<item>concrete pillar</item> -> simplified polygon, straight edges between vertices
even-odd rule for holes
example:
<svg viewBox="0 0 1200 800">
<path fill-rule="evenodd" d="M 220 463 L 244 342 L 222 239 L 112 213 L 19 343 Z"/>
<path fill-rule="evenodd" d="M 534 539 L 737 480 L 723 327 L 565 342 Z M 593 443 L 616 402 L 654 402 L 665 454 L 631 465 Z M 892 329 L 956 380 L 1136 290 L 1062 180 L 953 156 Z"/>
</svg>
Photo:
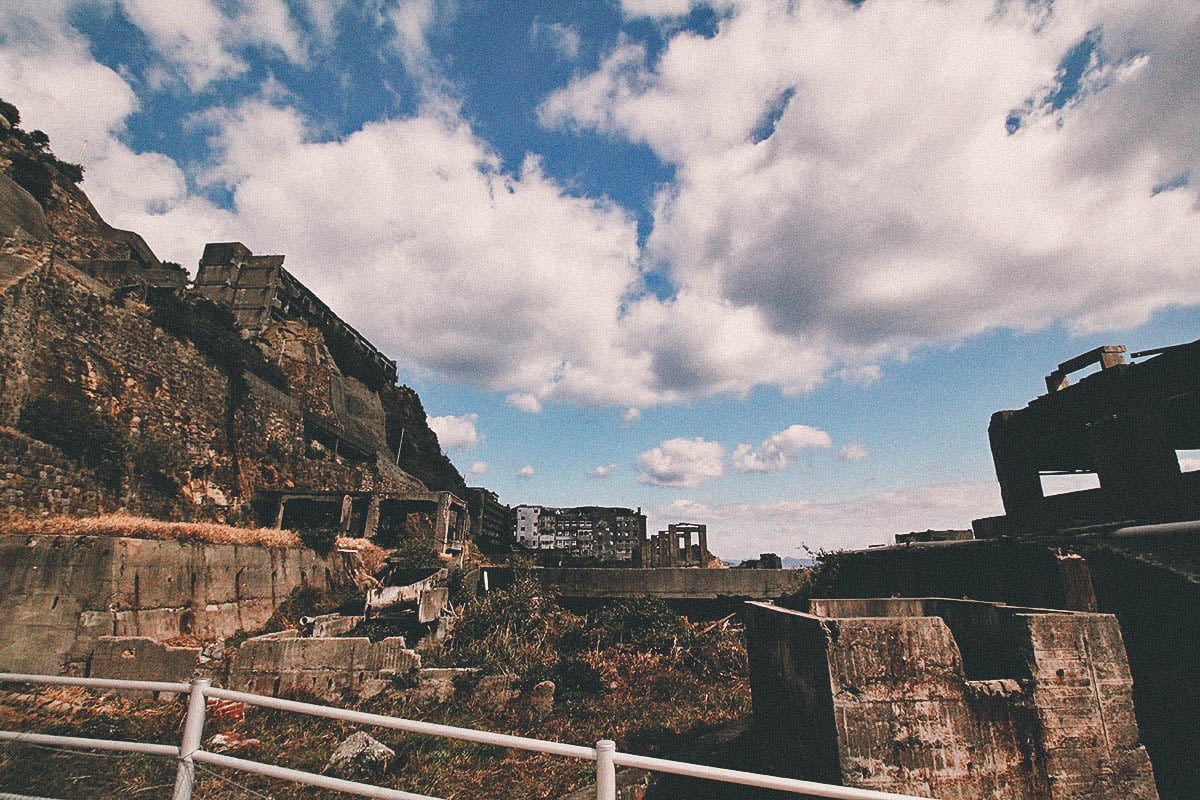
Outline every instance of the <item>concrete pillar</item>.
<svg viewBox="0 0 1200 800">
<path fill-rule="evenodd" d="M 1045 499 L 1041 484 L 1039 468 L 1032 456 L 1027 438 L 1032 433 L 1018 429 L 1013 411 L 1000 411 L 992 415 L 989 427 L 989 437 L 995 469 L 1005 510 L 1016 533 L 1033 532 L 1042 522 Z"/>
<path fill-rule="evenodd" d="M 1087 426 L 1087 437 L 1105 499 L 1119 518 L 1153 521 L 1173 518 L 1180 503 L 1180 471 L 1177 455 L 1164 434 L 1161 421 L 1146 411 L 1135 411 L 1105 419 Z"/>
<path fill-rule="evenodd" d="M 700 564 L 702 568 L 708 568 L 708 553 L 706 529 L 706 525 L 701 525 L 699 528 Z"/>
</svg>

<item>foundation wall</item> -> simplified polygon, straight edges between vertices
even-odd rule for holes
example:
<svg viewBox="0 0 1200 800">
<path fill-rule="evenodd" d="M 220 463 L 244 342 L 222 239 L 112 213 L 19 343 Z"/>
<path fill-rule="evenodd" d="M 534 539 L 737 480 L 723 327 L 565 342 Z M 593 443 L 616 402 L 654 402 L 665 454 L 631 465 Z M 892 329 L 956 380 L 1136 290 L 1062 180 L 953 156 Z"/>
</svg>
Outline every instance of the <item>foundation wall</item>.
<svg viewBox="0 0 1200 800">
<path fill-rule="evenodd" d="M 1090 800 L 1111 797 L 1157 799 L 1150 762 L 1140 742 L 1131 699 L 1131 681 L 1116 620 L 1108 615 L 1059 613 L 963 601 L 922 599 L 831 601 L 813 604 L 816 612 L 867 613 L 875 616 L 820 617 L 752 602 L 746 615 L 756 730 L 775 763 L 796 776 L 879 790 L 956 800 Z M 987 655 L 988 638 L 1012 657 L 988 665 L 983 678 L 970 678 L 963 662 Z"/>
<path fill-rule="evenodd" d="M 64 670 L 83 671 L 101 636 L 143 636 L 161 640 L 187 634 L 203 639 L 224 638 L 238 631 L 261 627 L 293 589 L 306 585 L 323 590 L 340 577 L 337 565 L 306 549 L 82 536 L 0 536 L 0 630 L 0 670 L 57 674 Z"/>
</svg>

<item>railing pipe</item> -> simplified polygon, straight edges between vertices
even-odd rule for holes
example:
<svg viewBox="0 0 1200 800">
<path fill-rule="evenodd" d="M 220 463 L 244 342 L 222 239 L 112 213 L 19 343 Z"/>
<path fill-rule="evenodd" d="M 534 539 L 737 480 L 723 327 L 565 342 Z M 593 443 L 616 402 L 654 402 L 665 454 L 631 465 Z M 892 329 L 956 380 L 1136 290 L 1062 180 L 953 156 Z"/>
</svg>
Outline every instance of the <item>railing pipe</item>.
<svg viewBox="0 0 1200 800">
<path fill-rule="evenodd" d="M 65 748 L 80 748 L 97 750 L 130 752 L 158 756 L 178 757 L 180 748 L 170 745 L 114 740 L 109 740 L 7 731 L 0 731 L 0 741 L 4 741 Z"/>
<path fill-rule="evenodd" d="M 611 740 L 598 740 L 595 748 L 597 756 L 596 771 L 596 794 L 597 800 L 616 800 L 616 785 L 614 755 L 616 747 L 615 742 Z"/>
<path fill-rule="evenodd" d="M 173 795 L 173 800 L 191 800 L 195 779 L 195 769 L 194 758 L 201 747 L 206 706 L 206 692 L 210 687 L 211 681 L 206 678 L 196 678 L 192 684 L 179 753 L 180 762 L 178 766 Z"/>
<path fill-rule="evenodd" d="M 439 798 L 369 785 L 292 769 L 200 750 L 192 753 L 192 758 L 197 762 L 258 774 L 268 777 L 383 800 L 439 800 Z"/>
<path fill-rule="evenodd" d="M 409 732 L 456 739 L 478 743 L 590 760 L 595 760 L 597 756 L 594 748 L 443 725 L 311 704 L 214 688 L 205 690 L 206 696 L 257 706 L 329 718 Z"/>
<path fill-rule="evenodd" d="M 176 693 L 188 693 L 191 689 L 191 683 L 144 681 L 116 679 L 88 678 L 0 672 L 0 682 L 20 682 L 59 685 L 80 686 L 82 687 Z"/>
<path fill-rule="evenodd" d="M 663 772 L 690 777 L 809 795 L 836 800 L 932 800 L 931 798 L 821 783 L 740 771 L 622 753 L 614 753 L 614 764 L 657 772 Z"/>
</svg>

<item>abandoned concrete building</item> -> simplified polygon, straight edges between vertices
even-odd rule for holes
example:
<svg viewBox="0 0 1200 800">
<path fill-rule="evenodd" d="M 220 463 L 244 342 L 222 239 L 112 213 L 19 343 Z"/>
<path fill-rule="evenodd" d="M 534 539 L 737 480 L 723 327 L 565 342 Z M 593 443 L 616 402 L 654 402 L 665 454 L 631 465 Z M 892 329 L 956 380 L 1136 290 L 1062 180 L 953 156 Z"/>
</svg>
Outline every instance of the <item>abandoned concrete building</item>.
<svg viewBox="0 0 1200 800">
<path fill-rule="evenodd" d="M 651 568 L 695 567 L 707 568 L 711 557 L 707 545 L 707 527 L 703 524 L 681 522 L 669 524 L 667 531 L 660 531 L 652 537 L 643 537 L 639 549 L 641 566 Z"/>
<path fill-rule="evenodd" d="M 1025 409 L 995 412 L 988 433 L 1006 516 L 976 521 L 976 536 L 1061 530 L 1113 523 L 1157 523 L 1200 518 L 1200 472 L 1181 472 L 1178 452 L 1200 447 L 1200 341 L 1131 354 L 1141 363 L 1125 363 L 1125 346 L 1100 347 L 1064 362 L 1046 377 L 1047 393 L 1031 401 Z M 1047 496 L 1043 488 L 1043 476 L 1057 474 L 1094 475 L 1099 488 Z M 1070 374 L 1097 365 L 1101 368 L 1071 385 Z"/>
<path fill-rule="evenodd" d="M 515 543 L 533 551 L 551 551 L 587 559 L 606 561 L 632 562 L 635 551 L 645 535 L 646 518 L 640 509 L 589 506 L 570 508 L 559 508 L 531 505 L 520 505 L 514 508 L 515 522 Z"/>
<path fill-rule="evenodd" d="M 746 615 L 755 727 L 775 766 L 788 774 L 864 788 L 952 800 L 1078 800 L 1098 798 L 1157 798 L 1152 767 L 1140 740 L 1130 692 L 1132 682 L 1117 620 L 1110 615 L 1046 610 L 940 598 L 813 599 L 807 613 L 760 603 L 751 603 Z"/>
</svg>

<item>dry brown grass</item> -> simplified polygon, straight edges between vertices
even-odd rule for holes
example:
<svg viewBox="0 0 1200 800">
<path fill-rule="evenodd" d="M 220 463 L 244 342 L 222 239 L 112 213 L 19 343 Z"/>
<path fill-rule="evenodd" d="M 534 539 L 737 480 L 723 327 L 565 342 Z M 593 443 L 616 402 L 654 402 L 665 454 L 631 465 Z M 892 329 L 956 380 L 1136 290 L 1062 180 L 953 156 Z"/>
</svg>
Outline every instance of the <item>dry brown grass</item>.
<svg viewBox="0 0 1200 800">
<path fill-rule="evenodd" d="M 81 535 L 123 537 L 175 541 L 183 541 L 275 547 L 302 547 L 299 536 L 290 530 L 263 528 L 242 528 L 214 523 L 194 522 L 171 522 L 123 514 L 108 514 L 95 517 L 80 518 L 61 516 L 38 518 L 10 519 L 0 523 L 0 534 L 21 535 L 68 536 Z M 372 574 L 383 567 L 386 551 L 366 539 L 339 537 L 337 543 L 338 548 L 355 549 L 361 553 L 366 570 Z"/>
<path fill-rule="evenodd" d="M 95 517 L 78 518 L 62 516 L 9 520 L 2 525 L 3 532 L 18 535 L 87 535 L 232 544 L 255 545 L 273 547 L 300 547 L 299 537 L 291 531 L 262 528 L 240 528 L 214 523 L 192 522 L 171 522 L 123 514 L 107 514 Z"/>
</svg>

